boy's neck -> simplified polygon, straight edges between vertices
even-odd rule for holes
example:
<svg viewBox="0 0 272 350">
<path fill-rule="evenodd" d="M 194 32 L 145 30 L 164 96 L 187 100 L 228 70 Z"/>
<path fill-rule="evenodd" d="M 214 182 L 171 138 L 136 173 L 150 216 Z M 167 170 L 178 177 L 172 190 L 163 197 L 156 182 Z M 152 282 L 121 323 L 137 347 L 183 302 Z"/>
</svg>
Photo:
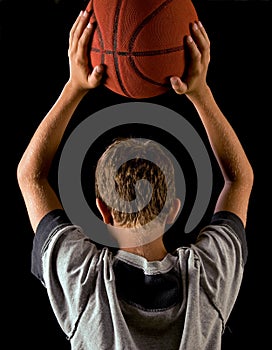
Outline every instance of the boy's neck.
<svg viewBox="0 0 272 350">
<path fill-rule="evenodd" d="M 162 238 L 161 237 L 147 244 L 140 246 L 128 248 L 120 248 L 120 249 L 131 253 L 137 255 L 144 257 L 146 260 L 151 261 L 161 261 L 167 255 L 167 251 L 164 245 Z"/>
</svg>

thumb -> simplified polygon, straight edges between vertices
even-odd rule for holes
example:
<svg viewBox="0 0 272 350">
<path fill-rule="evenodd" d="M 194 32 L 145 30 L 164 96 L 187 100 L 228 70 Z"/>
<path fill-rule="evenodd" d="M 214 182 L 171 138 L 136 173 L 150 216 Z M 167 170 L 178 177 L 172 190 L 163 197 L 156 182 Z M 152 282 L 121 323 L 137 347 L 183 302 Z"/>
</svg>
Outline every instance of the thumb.
<svg viewBox="0 0 272 350">
<path fill-rule="evenodd" d="M 171 77 L 170 79 L 171 85 L 174 91 L 178 94 L 182 94 L 186 93 L 187 89 L 187 85 L 183 82 L 181 80 L 179 77 Z"/>
<path fill-rule="evenodd" d="M 102 79 L 104 71 L 104 69 L 103 65 L 99 65 L 95 67 L 90 75 L 89 74 L 88 80 L 90 87 L 93 88 L 97 87 L 100 83 Z"/>
</svg>

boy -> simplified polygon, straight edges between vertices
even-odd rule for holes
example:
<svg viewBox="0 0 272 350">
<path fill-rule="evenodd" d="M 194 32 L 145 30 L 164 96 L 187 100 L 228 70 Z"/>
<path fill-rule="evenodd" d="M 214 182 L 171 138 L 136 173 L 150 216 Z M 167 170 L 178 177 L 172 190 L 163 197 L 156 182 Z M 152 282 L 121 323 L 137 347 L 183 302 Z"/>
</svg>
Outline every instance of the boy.
<svg viewBox="0 0 272 350">
<path fill-rule="evenodd" d="M 89 69 L 87 50 L 93 27 L 89 22 L 90 14 L 85 12 L 79 15 L 70 32 L 69 49 L 70 77 L 57 101 L 36 130 L 18 166 L 18 180 L 34 233 L 33 262 L 32 271 L 42 282 L 47 289 L 49 300 L 60 326 L 71 343 L 72 349 L 96 350 L 110 349 L 115 350 L 173 349 L 188 350 L 220 349 L 222 333 L 239 292 L 247 255 L 245 231 L 249 199 L 253 184 L 253 171 L 238 138 L 217 105 L 206 81 L 206 77 L 210 58 L 210 43 L 205 30 L 200 22 L 194 23 L 190 34 L 186 39 L 186 45 L 190 58 L 186 73 L 182 80 L 178 77 L 171 77 L 172 87 L 177 94 L 185 94 L 195 107 L 204 126 L 224 179 L 224 185 L 218 199 L 209 225 L 202 229 L 195 243 L 187 247 L 180 247 L 172 255 L 165 250 L 161 235 L 147 244 L 141 244 L 141 239 L 135 244 L 122 244 L 115 254 L 106 247 L 99 248 L 85 234 L 80 227 L 73 225 L 66 215 L 59 199 L 48 181 L 49 170 L 65 130 L 77 106 L 90 89 L 97 87 L 102 81 L 104 66 L 99 66 Z M 161 209 L 150 211 L 152 218 L 127 216 L 122 209 L 116 210 L 105 202 L 97 177 L 97 205 L 106 224 L 113 229 L 113 235 L 121 227 L 127 230 L 140 229 L 153 220 Z M 162 227 L 175 219 L 179 209 L 179 202 L 173 191 L 167 210 L 160 223 Z M 165 185 L 167 190 L 172 186 L 163 180 L 168 171 L 160 173 L 158 169 L 157 177 L 164 185 L 157 185 L 158 190 Z M 132 164 L 131 169 L 136 168 L 141 164 Z M 133 199 L 124 197 L 125 201 Z M 148 147 L 148 143 L 140 147 Z"/>
</svg>

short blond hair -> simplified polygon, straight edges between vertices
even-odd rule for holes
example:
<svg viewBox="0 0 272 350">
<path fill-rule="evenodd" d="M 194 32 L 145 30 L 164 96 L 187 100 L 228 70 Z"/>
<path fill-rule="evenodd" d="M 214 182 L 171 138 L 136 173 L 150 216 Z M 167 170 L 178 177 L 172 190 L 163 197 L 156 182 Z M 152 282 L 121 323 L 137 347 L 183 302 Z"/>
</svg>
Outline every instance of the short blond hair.
<svg viewBox="0 0 272 350">
<path fill-rule="evenodd" d="M 105 151 L 98 161 L 95 173 L 95 187 L 96 197 L 102 199 L 111 212 L 114 219 L 121 227 L 131 228 L 145 225 L 155 219 L 160 213 L 160 221 L 164 220 L 170 209 L 176 194 L 174 167 L 172 161 L 163 149 L 160 144 L 152 140 L 129 138 L 121 138 L 115 140 Z M 148 181 L 152 194 L 145 186 L 137 190 L 137 203 L 140 210 L 129 212 L 128 207 L 129 203 L 136 199 L 136 192 L 135 188 L 137 181 L 144 179 Z M 109 186 L 112 176 L 112 168 L 117 170 L 114 174 L 114 186 Z M 114 202 L 109 205 L 108 198 L 115 198 Z M 146 201 L 149 196 L 149 202 Z M 123 203 L 121 207 L 119 202 Z"/>
</svg>

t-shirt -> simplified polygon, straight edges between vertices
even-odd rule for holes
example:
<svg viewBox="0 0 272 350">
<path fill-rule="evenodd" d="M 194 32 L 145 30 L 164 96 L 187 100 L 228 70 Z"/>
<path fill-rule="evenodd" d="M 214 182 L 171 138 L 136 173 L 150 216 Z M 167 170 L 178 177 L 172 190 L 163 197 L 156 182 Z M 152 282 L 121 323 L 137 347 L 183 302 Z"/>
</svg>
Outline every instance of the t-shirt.
<svg viewBox="0 0 272 350">
<path fill-rule="evenodd" d="M 108 247 L 100 246 L 91 240 L 80 227 L 71 223 L 63 210 L 54 210 L 46 215 L 39 223 L 33 244 L 31 271 L 45 286 L 53 311 L 61 328 L 70 342 L 72 350 L 221 350 L 221 338 L 240 289 L 247 255 L 245 232 L 242 222 L 235 214 L 225 211 L 216 213 L 209 224 L 201 230 L 194 244 L 177 248 L 174 253 L 169 253 L 160 261 L 147 261 L 144 257 L 121 250 L 114 251 Z"/>
</svg>

